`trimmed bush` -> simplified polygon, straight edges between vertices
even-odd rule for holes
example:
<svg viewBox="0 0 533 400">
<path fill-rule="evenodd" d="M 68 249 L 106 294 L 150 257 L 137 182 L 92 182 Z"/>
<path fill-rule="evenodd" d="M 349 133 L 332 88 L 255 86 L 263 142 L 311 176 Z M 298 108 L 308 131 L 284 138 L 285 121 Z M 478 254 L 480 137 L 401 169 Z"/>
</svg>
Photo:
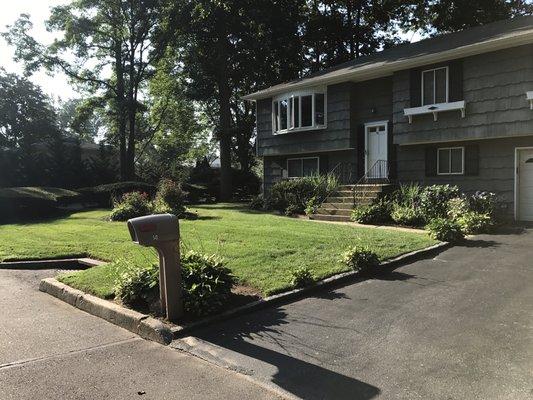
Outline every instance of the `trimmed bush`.
<svg viewBox="0 0 533 400">
<path fill-rule="evenodd" d="M 448 201 L 459 196 L 459 190 L 457 186 L 443 185 L 434 185 L 424 188 L 420 196 L 420 208 L 424 216 L 426 221 L 430 221 L 435 218 L 444 218 L 447 216 L 448 208 Z"/>
<path fill-rule="evenodd" d="M 148 195 L 149 194 L 137 192 L 131 192 L 123 195 L 120 201 L 116 202 L 114 207 L 110 215 L 110 219 L 113 221 L 127 221 L 128 219 L 151 214 L 153 208 Z"/>
<path fill-rule="evenodd" d="M 355 271 L 361 271 L 373 268 L 379 265 L 379 259 L 376 253 L 365 247 L 355 246 L 350 248 L 345 252 L 342 255 L 341 261 L 350 268 Z"/>
<path fill-rule="evenodd" d="M 184 205 L 185 194 L 182 190 L 180 185 L 169 179 L 162 179 L 159 183 L 154 205 L 155 211 L 157 213 L 168 213 L 173 214 L 179 217 L 185 213 L 186 209 Z"/>
<path fill-rule="evenodd" d="M 486 214 L 472 211 L 468 211 L 459 217 L 455 220 L 461 229 L 464 234 L 471 234 L 488 233 L 492 228 L 494 224 L 493 220 L 489 214 Z"/>
<path fill-rule="evenodd" d="M 458 242 L 464 239 L 464 235 L 459 224 L 456 222 L 449 220 L 445 218 L 434 218 L 426 227 L 429 231 L 430 237 L 436 240 L 447 242 L 454 243 Z"/>
<path fill-rule="evenodd" d="M 399 188 L 394 192 L 393 196 L 394 202 L 401 206 L 406 207 L 415 208 L 419 208 L 421 200 L 421 195 L 424 189 L 421 185 L 414 183 L 409 184 L 401 184 Z"/>
<path fill-rule="evenodd" d="M 478 191 L 471 195 L 468 199 L 469 209 L 474 212 L 489 215 L 490 217 L 494 217 L 496 209 L 496 194 L 491 192 L 482 191 Z"/>
<path fill-rule="evenodd" d="M 129 181 L 119 182 L 77 189 L 77 190 L 82 196 L 82 200 L 86 203 L 96 203 L 102 207 L 111 207 L 115 201 L 125 194 L 136 191 L 137 192 L 147 193 L 149 196 L 153 196 L 156 191 L 156 186 L 154 185 L 143 182 Z"/>
<path fill-rule="evenodd" d="M 298 214 L 303 214 L 307 207 L 310 200 L 315 197 L 315 204 L 320 204 L 332 193 L 337 189 L 339 185 L 337 177 L 332 174 L 326 175 L 318 175 L 288 180 L 280 181 L 272 186 L 268 202 L 269 206 L 281 212 L 285 212 L 290 207 L 290 212 Z"/>
<path fill-rule="evenodd" d="M 293 287 L 300 288 L 312 285 L 316 280 L 310 271 L 307 267 L 301 267 L 292 271 L 291 276 L 292 274 L 291 284 Z"/>
<path fill-rule="evenodd" d="M 424 218 L 422 214 L 419 209 L 413 207 L 403 206 L 399 204 L 395 203 L 392 207 L 391 218 L 396 224 L 415 227 L 424 225 Z"/>
<path fill-rule="evenodd" d="M 230 295 L 234 280 L 229 269 L 227 269 L 219 258 L 213 255 L 210 256 L 191 251 L 181 257 L 184 307 L 186 313 L 192 316 L 204 316 L 218 311 L 224 306 Z M 121 267 L 124 271 L 115 282 L 115 296 L 125 304 L 135 308 L 155 310 L 159 307 L 159 270 L 156 264 L 145 267 L 128 265 L 125 260 L 120 260 Z"/>
<path fill-rule="evenodd" d="M 265 207 L 265 202 L 263 196 L 259 195 L 255 196 L 254 196 L 248 205 L 248 207 L 252 210 L 263 210 Z"/>
<path fill-rule="evenodd" d="M 457 197 L 449 200 L 447 206 L 448 208 L 447 217 L 453 221 L 457 221 L 457 219 L 466 213 L 470 211 L 469 205 L 467 199 L 464 197 Z"/>
<path fill-rule="evenodd" d="M 378 224 L 383 223 L 390 222 L 391 218 L 391 207 L 387 200 L 383 199 L 371 205 L 359 206 L 355 207 L 352 212 L 351 216 L 351 220 L 362 224 Z"/>
</svg>

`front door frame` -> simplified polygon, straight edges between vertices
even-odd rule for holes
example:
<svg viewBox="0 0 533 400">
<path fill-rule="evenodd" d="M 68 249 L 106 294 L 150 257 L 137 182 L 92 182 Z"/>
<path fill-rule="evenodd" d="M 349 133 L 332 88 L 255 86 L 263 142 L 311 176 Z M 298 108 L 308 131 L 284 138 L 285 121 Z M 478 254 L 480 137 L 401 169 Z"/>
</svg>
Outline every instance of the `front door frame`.
<svg viewBox="0 0 533 400">
<path fill-rule="evenodd" d="M 520 151 L 527 150 L 533 150 L 533 146 L 529 146 L 525 147 L 515 147 L 514 180 L 514 217 L 515 221 L 519 221 L 519 192 L 520 188 L 519 175 L 519 155 Z"/>
<path fill-rule="evenodd" d="M 386 161 L 388 161 L 389 155 L 388 143 L 389 141 L 389 120 L 382 120 L 380 121 L 368 122 L 364 124 L 364 132 L 365 145 L 364 154 L 365 164 L 364 173 L 367 174 L 369 166 L 368 165 L 368 137 L 369 131 L 368 133 L 368 128 L 372 127 L 381 126 L 385 126 L 385 134 L 387 139 L 386 148 L 386 157 L 387 157 Z"/>
</svg>

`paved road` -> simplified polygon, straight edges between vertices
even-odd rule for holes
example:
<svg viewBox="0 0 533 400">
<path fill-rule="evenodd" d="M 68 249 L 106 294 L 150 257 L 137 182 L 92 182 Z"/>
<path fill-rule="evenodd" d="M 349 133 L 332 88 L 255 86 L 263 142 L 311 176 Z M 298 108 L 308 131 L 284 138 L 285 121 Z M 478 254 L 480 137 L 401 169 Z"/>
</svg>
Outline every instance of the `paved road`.
<svg viewBox="0 0 533 400">
<path fill-rule="evenodd" d="M 416 262 L 375 279 L 360 282 L 284 306 L 237 318 L 198 332 L 194 336 L 173 343 L 213 362 L 240 370 L 259 380 L 273 384 L 295 396 L 308 399 L 507 399 L 511 400 L 533 399 L 533 230 L 525 230 L 519 234 L 513 230 L 501 235 L 479 236 L 466 245 L 448 249 L 434 258 Z"/>
<path fill-rule="evenodd" d="M 205 362 L 167 347 L 143 340 L 129 332 L 74 308 L 52 297 L 37 290 L 39 280 L 44 277 L 56 275 L 56 271 L 30 271 L 0 270 L 0 400 L 47 399 L 156 399 L 160 400 L 181 399 L 269 399 L 278 397 L 240 375 Z"/>
</svg>

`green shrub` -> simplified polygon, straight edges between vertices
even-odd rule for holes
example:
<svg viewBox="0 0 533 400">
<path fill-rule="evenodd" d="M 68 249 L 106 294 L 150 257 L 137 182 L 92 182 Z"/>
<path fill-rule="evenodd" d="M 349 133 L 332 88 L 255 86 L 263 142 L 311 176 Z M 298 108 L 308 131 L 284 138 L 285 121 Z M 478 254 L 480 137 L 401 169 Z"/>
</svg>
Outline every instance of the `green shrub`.
<svg viewBox="0 0 533 400">
<path fill-rule="evenodd" d="M 83 202 L 88 203 L 96 203 L 102 207 L 107 207 L 111 206 L 122 196 L 127 193 L 134 192 L 134 191 L 139 192 L 146 193 L 150 196 L 154 195 L 156 191 L 156 186 L 154 185 L 143 182 L 129 181 L 119 182 L 77 189 L 77 190 L 82 196 Z"/>
<path fill-rule="evenodd" d="M 156 213 L 168 213 L 173 214 L 179 217 L 184 215 L 186 209 L 184 205 L 185 194 L 179 184 L 169 179 L 162 179 L 159 183 L 157 192 L 154 203 Z"/>
<path fill-rule="evenodd" d="M 377 255 L 372 251 L 367 248 L 358 246 L 355 246 L 350 248 L 345 252 L 342 255 L 341 261 L 350 268 L 355 271 L 361 271 L 375 267 L 379 265 L 379 259 Z"/>
<path fill-rule="evenodd" d="M 392 197 L 397 204 L 403 207 L 417 208 L 420 206 L 421 196 L 423 191 L 423 187 L 416 183 L 412 183 L 410 184 L 401 184 L 399 188 L 395 191 Z"/>
<path fill-rule="evenodd" d="M 316 280 L 310 271 L 307 267 L 301 267 L 292 271 L 291 276 L 292 274 L 291 285 L 294 287 L 300 288 L 312 285 Z"/>
<path fill-rule="evenodd" d="M 317 201 L 317 197 L 315 196 L 314 196 L 307 202 L 305 210 L 305 214 L 308 216 L 315 214 L 316 214 L 317 211 L 320 205 L 321 204 Z"/>
<path fill-rule="evenodd" d="M 411 226 L 415 227 L 423 225 L 424 221 L 424 217 L 418 208 L 401 205 L 396 203 L 392 205 L 391 219 L 397 224 L 407 226 Z"/>
<path fill-rule="evenodd" d="M 455 243 L 460 241 L 465 237 L 458 223 L 444 218 L 436 218 L 431 220 L 427 227 L 430 232 L 430 237 L 436 240 L 453 243 Z"/>
<path fill-rule="evenodd" d="M 447 217 L 453 221 L 457 221 L 457 219 L 466 213 L 470 211 L 469 205 L 467 199 L 464 197 L 456 197 L 449 200 L 447 206 L 448 209 L 447 213 Z"/>
<path fill-rule="evenodd" d="M 484 214 L 494 217 L 496 209 L 496 194 L 494 193 L 483 191 L 479 191 L 468 197 L 469 210 L 479 213 Z"/>
<path fill-rule="evenodd" d="M 470 234 L 489 233 L 494 224 L 493 220 L 490 215 L 472 211 L 468 211 L 460 216 L 455 220 L 461 229 L 464 234 Z"/>
<path fill-rule="evenodd" d="M 297 205 L 293 204 L 289 204 L 286 208 L 284 212 L 284 215 L 287 216 L 292 217 L 290 216 L 295 216 L 301 213 L 301 210 Z"/>
<path fill-rule="evenodd" d="M 383 199 L 371 205 L 357 206 L 352 210 L 351 220 L 362 224 L 377 224 L 389 222 L 391 218 L 391 205 L 387 200 Z"/>
<path fill-rule="evenodd" d="M 129 219 L 150 214 L 153 208 L 148 196 L 146 193 L 134 192 L 124 194 L 120 200 L 116 202 L 109 218 L 113 221 L 125 221 Z"/>
<path fill-rule="evenodd" d="M 435 218 L 444 218 L 447 216 L 448 208 L 448 201 L 451 199 L 459 196 L 459 190 L 457 186 L 443 185 L 434 185 L 424 188 L 420 196 L 420 208 L 426 221 L 430 221 Z"/>
<path fill-rule="evenodd" d="M 140 309 L 145 309 L 154 308 L 156 303 L 159 299 L 159 269 L 157 264 L 150 265 L 144 268 L 129 264 L 125 259 L 116 260 L 117 267 L 123 271 L 116 281 L 114 290 L 116 298 L 121 300 L 126 305 Z"/>
<path fill-rule="evenodd" d="M 213 313 L 221 309 L 231 294 L 231 289 L 234 283 L 234 279 L 229 269 L 227 269 L 219 258 L 213 255 L 210 256 L 191 251 L 181 257 L 184 309 L 189 316 L 201 316 Z M 144 267 L 130 265 L 124 260 L 120 260 L 121 266 L 124 272 L 120 275 L 115 284 L 115 296 L 125 304 L 135 308 L 155 310 L 159 300 L 159 270 L 156 264 Z"/>
<path fill-rule="evenodd" d="M 250 202 L 249 201 L 248 207 L 252 210 L 263 210 L 265 207 L 265 203 L 264 199 L 262 195 L 256 195 L 258 196 L 254 196 Z"/>
<path fill-rule="evenodd" d="M 290 205 L 292 211 L 298 214 L 303 214 L 310 200 L 314 197 L 317 204 L 321 203 L 332 193 L 339 187 L 337 176 L 330 174 L 326 175 L 317 175 L 295 179 L 280 181 L 273 185 L 271 189 L 268 201 L 269 206 L 281 212 L 285 212 Z"/>
<path fill-rule="evenodd" d="M 213 313 L 219 311 L 225 304 L 231 294 L 231 289 L 235 281 L 230 270 L 226 268 L 222 260 L 214 255 L 205 255 L 194 251 L 190 251 L 182 257 L 182 276 L 184 287 L 184 304 L 185 310 L 188 314 L 196 316 L 201 316 Z"/>
</svg>

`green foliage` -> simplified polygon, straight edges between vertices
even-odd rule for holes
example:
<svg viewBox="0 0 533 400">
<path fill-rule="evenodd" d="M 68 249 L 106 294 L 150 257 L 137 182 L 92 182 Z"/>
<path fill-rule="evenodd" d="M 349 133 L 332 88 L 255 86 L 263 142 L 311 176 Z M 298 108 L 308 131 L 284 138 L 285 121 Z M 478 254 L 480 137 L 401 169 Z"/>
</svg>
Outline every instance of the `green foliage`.
<svg viewBox="0 0 533 400">
<path fill-rule="evenodd" d="M 478 191 L 468 197 L 468 204 L 470 210 L 478 213 L 487 214 L 492 217 L 494 217 L 496 212 L 496 194 L 491 192 L 482 191 Z"/>
<path fill-rule="evenodd" d="M 435 218 L 430 221 L 426 227 L 430 233 L 430 237 L 436 240 L 453 243 L 456 243 L 460 241 L 465 237 L 458 223 L 445 218 Z"/>
<path fill-rule="evenodd" d="M 100 185 L 92 187 L 80 188 L 76 191 L 83 195 L 83 201 L 89 203 L 96 203 L 102 207 L 109 207 L 118 199 L 125 194 L 135 191 L 145 193 L 151 196 L 156 192 L 156 186 L 144 182 L 128 181 L 118 182 Z"/>
<path fill-rule="evenodd" d="M 423 225 L 424 221 L 424 218 L 419 209 L 412 207 L 404 206 L 394 203 L 392 207 L 391 218 L 396 224 L 407 226 L 411 226 L 415 227 Z"/>
<path fill-rule="evenodd" d="M 447 216 L 448 208 L 448 201 L 453 198 L 458 197 L 459 193 L 459 190 L 457 186 L 445 185 L 434 185 L 425 187 L 420 196 L 420 208 L 427 222 L 435 218 L 444 218 Z"/>
<path fill-rule="evenodd" d="M 207 315 L 219 311 L 225 304 L 231 294 L 231 289 L 235 281 L 235 279 L 230 271 L 221 259 L 214 255 L 207 255 L 192 251 L 188 251 L 182 258 L 182 275 L 184 286 L 184 301 L 185 311 L 191 315 L 198 316 Z"/>
<path fill-rule="evenodd" d="M 218 257 L 190 251 L 181 258 L 184 308 L 187 313 L 192 316 L 203 316 L 219 311 L 225 304 L 231 294 L 231 289 L 234 283 L 234 279 L 230 271 Z M 115 283 L 115 293 L 117 298 L 127 305 L 138 308 L 148 308 L 155 309 L 154 304 L 159 300 L 159 269 L 156 263 L 145 267 L 141 267 L 129 264 L 123 259 L 116 262 L 118 267 L 123 271 Z"/>
<path fill-rule="evenodd" d="M 317 200 L 317 198 L 318 197 L 314 196 L 310 199 L 309 199 L 306 205 L 305 212 L 306 215 L 309 216 L 315 214 L 316 214 L 317 211 L 320 204 Z"/>
<path fill-rule="evenodd" d="M 316 280 L 313 275 L 309 268 L 305 267 L 300 267 L 295 269 L 291 273 L 292 278 L 291 280 L 291 284 L 293 287 L 300 288 L 309 286 L 313 284 Z"/>
<path fill-rule="evenodd" d="M 121 199 L 115 203 L 114 207 L 110 215 L 110 219 L 113 221 L 126 221 L 129 219 L 146 215 L 151 214 L 153 207 L 148 195 L 145 193 L 135 192 L 131 192 L 123 195 Z"/>
<path fill-rule="evenodd" d="M 263 210 L 265 207 L 265 203 L 264 199 L 262 195 L 256 195 L 258 196 L 254 196 L 250 202 L 249 201 L 248 207 L 253 210 Z"/>
<path fill-rule="evenodd" d="M 173 181 L 168 179 L 162 179 L 159 183 L 157 192 L 154 203 L 155 213 L 170 213 L 180 217 L 185 213 L 186 209 L 184 203 L 185 194 L 182 190 L 180 185 Z"/>
<path fill-rule="evenodd" d="M 275 183 L 271 189 L 269 200 L 269 205 L 273 208 L 283 212 L 289 211 L 296 214 L 303 214 L 310 200 L 314 198 L 314 204 L 320 204 L 332 193 L 337 189 L 339 185 L 337 177 L 331 173 L 326 175 L 317 175 L 288 180 L 285 180 Z"/>
<path fill-rule="evenodd" d="M 341 261 L 350 268 L 355 271 L 361 271 L 373 268 L 379 266 L 379 259 L 376 253 L 366 247 L 358 246 L 353 246 L 345 251 L 342 255 Z"/>
<path fill-rule="evenodd" d="M 457 217 L 454 221 L 459 225 L 461 229 L 464 234 L 472 234 L 487 233 L 491 230 L 494 225 L 493 220 L 489 214 L 480 213 L 473 211 L 468 211 Z"/>
<path fill-rule="evenodd" d="M 447 217 L 453 221 L 457 221 L 457 219 L 466 213 L 470 211 L 470 206 L 469 208 L 468 200 L 463 196 L 461 197 L 456 197 L 449 200 L 447 206 L 448 211 L 447 212 Z"/>
<path fill-rule="evenodd" d="M 362 224 L 377 224 L 390 222 L 391 218 L 391 204 L 386 199 L 382 199 L 373 204 L 369 205 L 356 206 L 353 210 L 351 216 L 351 220 Z"/>
<path fill-rule="evenodd" d="M 397 204 L 404 207 L 419 208 L 421 195 L 423 191 L 423 187 L 416 183 L 412 183 L 410 184 L 401 184 L 395 192 L 392 197 Z"/>
<path fill-rule="evenodd" d="M 151 264 L 147 267 L 141 268 L 133 264 L 129 263 L 124 259 L 120 259 L 115 262 L 115 266 L 122 271 L 120 275 L 116 281 L 114 290 L 116 298 L 121 300 L 124 304 L 134 308 L 145 309 L 150 308 L 159 298 L 159 269 L 157 264 Z"/>
</svg>

